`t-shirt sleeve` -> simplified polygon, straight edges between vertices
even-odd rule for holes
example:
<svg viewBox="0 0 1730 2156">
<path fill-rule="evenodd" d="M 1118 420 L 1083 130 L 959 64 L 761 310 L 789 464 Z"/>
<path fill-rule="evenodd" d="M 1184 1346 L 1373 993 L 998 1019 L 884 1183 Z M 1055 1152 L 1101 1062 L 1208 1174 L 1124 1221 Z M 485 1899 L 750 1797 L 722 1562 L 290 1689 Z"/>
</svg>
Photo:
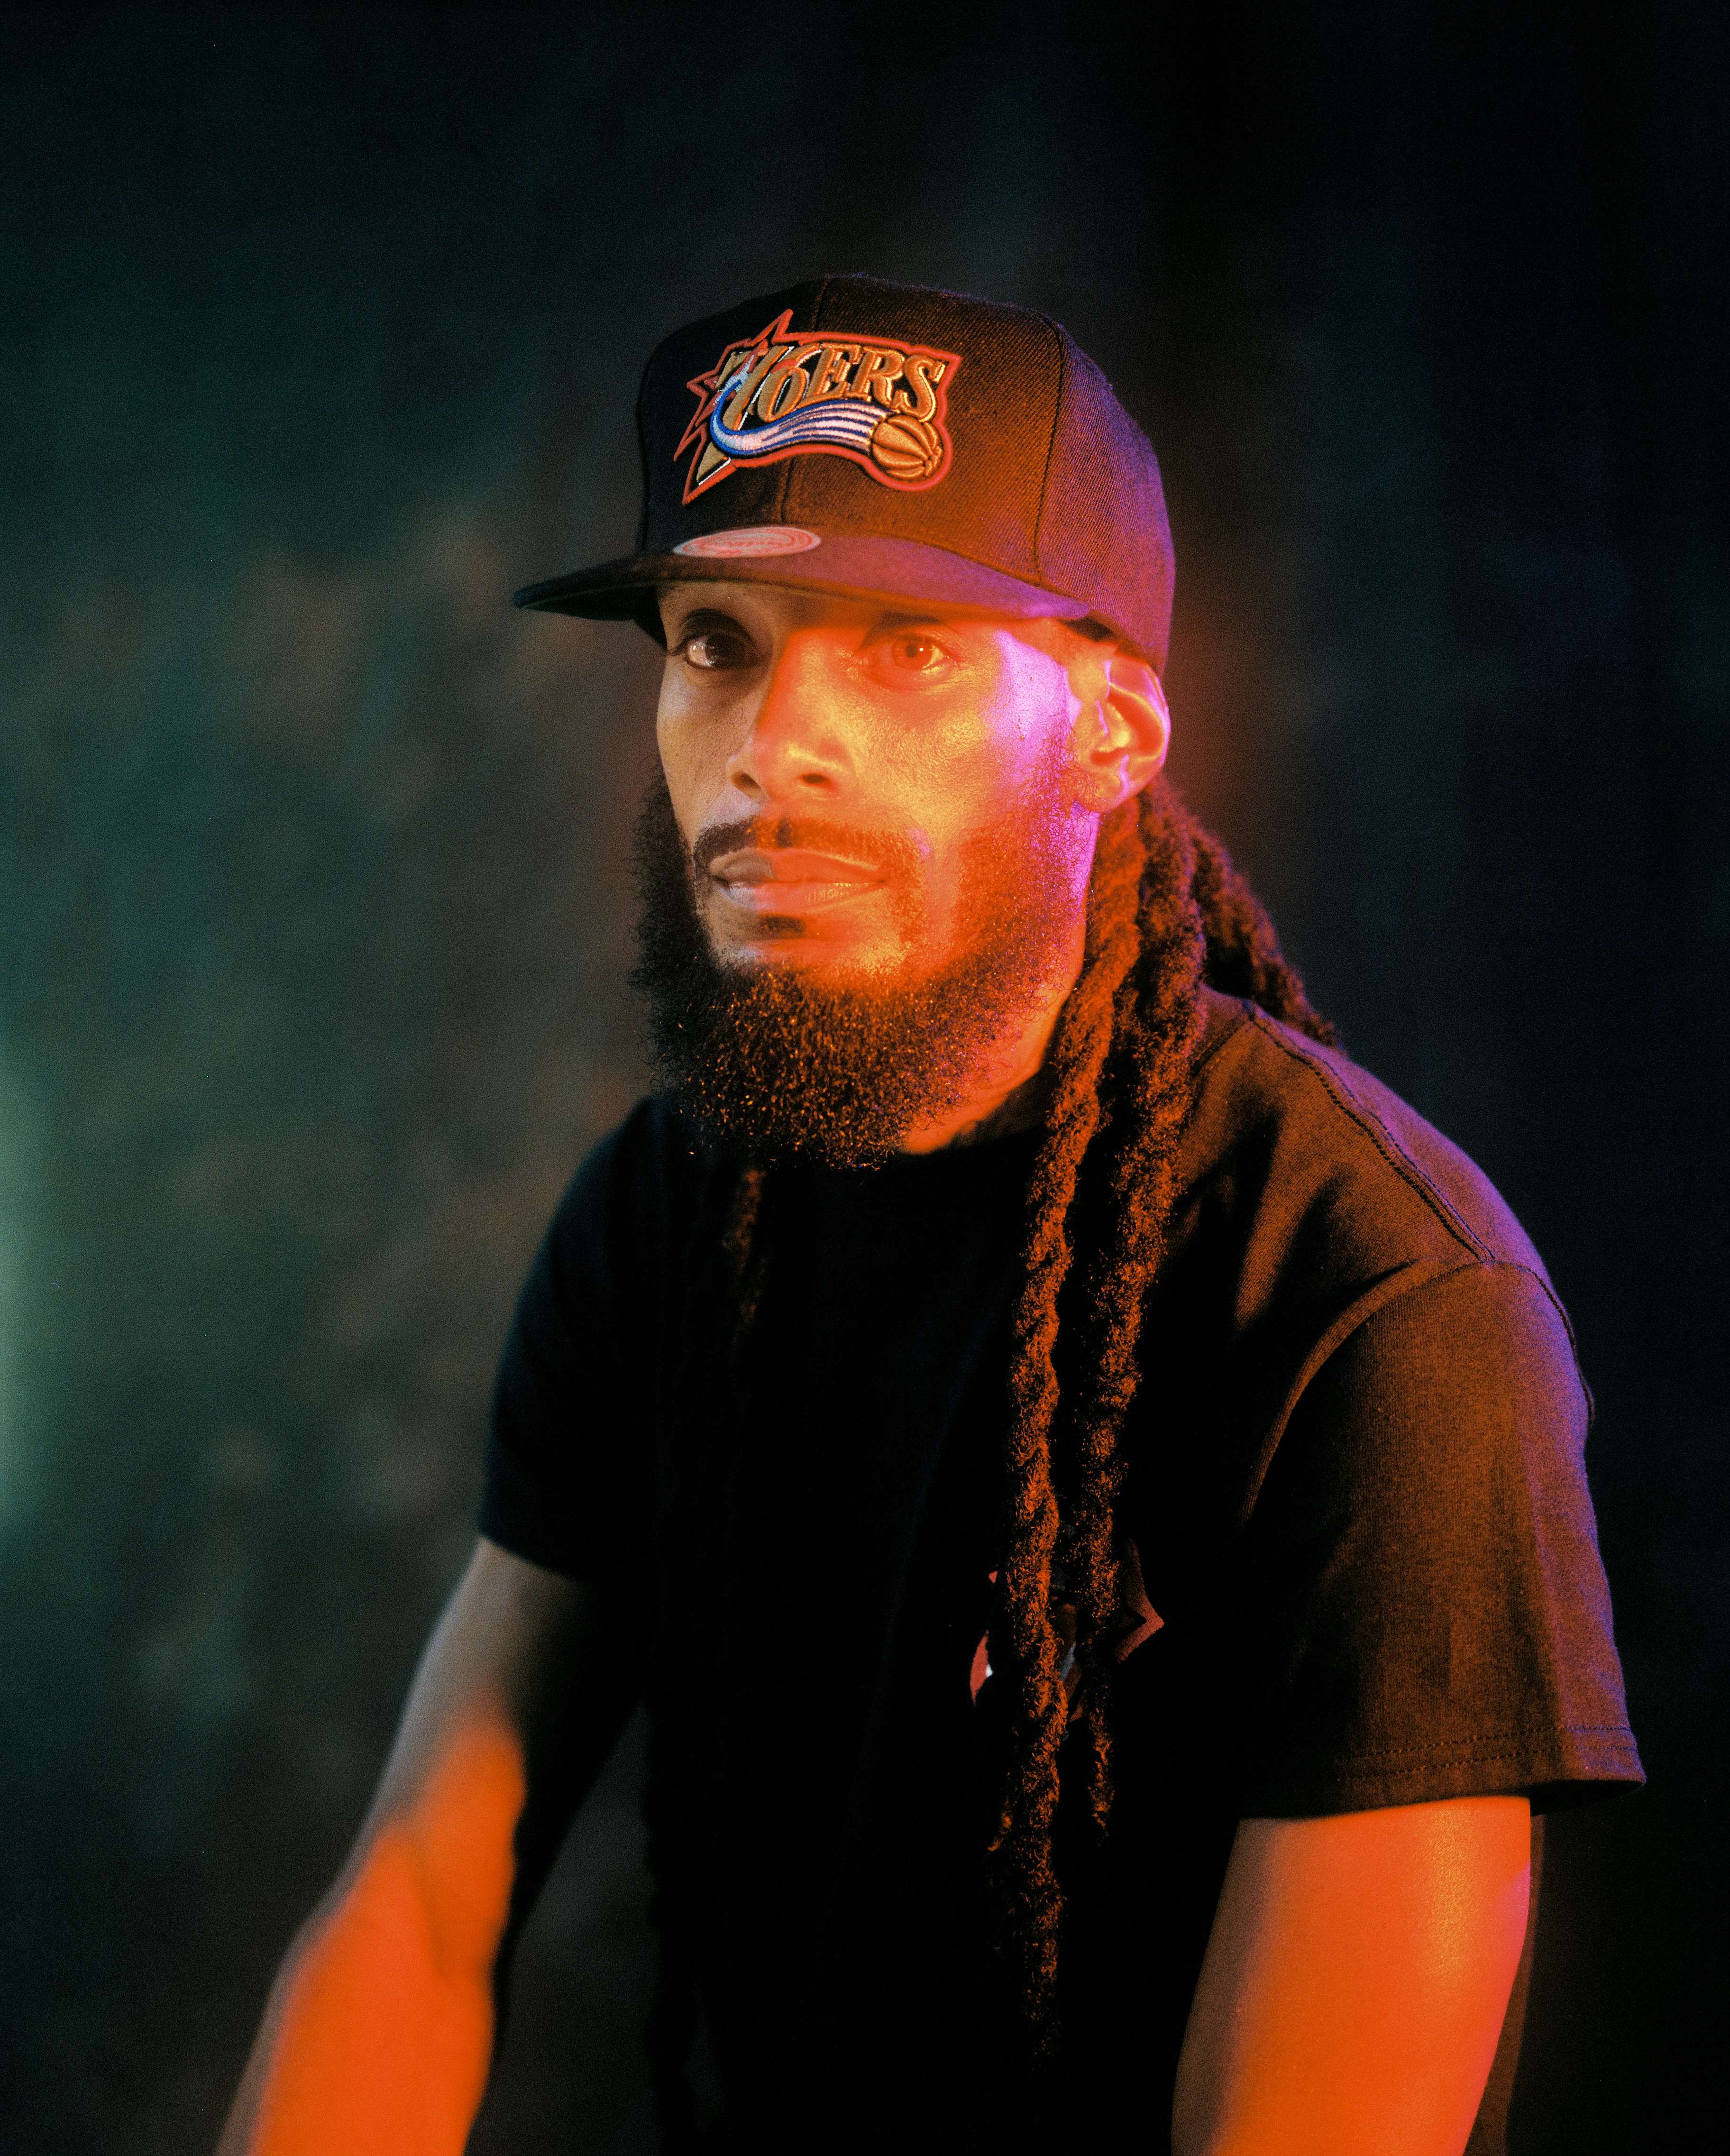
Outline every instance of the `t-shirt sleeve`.
<svg viewBox="0 0 1730 2156">
<path fill-rule="evenodd" d="M 653 1517 L 655 1321 L 659 1301 L 652 1286 L 657 1225 L 655 1178 L 646 1171 L 647 1116 L 643 1111 L 592 1152 L 562 1197 L 520 1295 L 495 1379 L 479 1522 L 482 1534 L 516 1554 L 572 1577 L 598 1582 L 623 1575 L 643 1561 Z"/>
<path fill-rule="evenodd" d="M 1583 1456 L 1589 1411 L 1566 1326 L 1544 1283 L 1522 1265 L 1468 1265 L 1384 1299 L 1332 1353 L 1302 1390 L 1267 1469 L 1245 1534 L 1246 1690 L 1254 1701 L 1240 1795 L 1243 1816 L 1333 1813 L 1473 1794 L 1528 1793 L 1539 1810 L 1644 1779 L 1628 1720 Z"/>
</svg>

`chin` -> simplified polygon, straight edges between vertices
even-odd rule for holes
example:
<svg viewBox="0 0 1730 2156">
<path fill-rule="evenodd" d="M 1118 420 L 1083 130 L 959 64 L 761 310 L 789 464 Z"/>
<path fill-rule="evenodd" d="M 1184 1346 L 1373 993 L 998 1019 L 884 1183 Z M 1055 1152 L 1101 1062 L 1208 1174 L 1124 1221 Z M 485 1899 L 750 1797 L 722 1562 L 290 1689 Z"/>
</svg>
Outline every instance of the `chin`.
<svg viewBox="0 0 1730 2156">
<path fill-rule="evenodd" d="M 735 932 L 719 937 L 711 926 L 706 940 L 715 963 L 727 972 L 740 973 L 766 967 L 824 973 L 841 982 L 862 985 L 907 978 L 910 968 L 909 952 L 898 944 L 886 950 L 864 939 L 838 933 L 819 919 L 806 916 L 765 916 L 753 922 L 748 937 Z"/>
<path fill-rule="evenodd" d="M 906 950 L 875 951 L 812 935 L 806 925 L 794 920 L 780 935 L 769 934 L 747 942 L 736 940 L 721 947 L 711 941 L 711 952 L 719 970 L 735 978 L 767 973 L 799 974 L 814 988 L 869 995 L 914 988 L 928 977 L 927 970 L 913 963 Z"/>
</svg>

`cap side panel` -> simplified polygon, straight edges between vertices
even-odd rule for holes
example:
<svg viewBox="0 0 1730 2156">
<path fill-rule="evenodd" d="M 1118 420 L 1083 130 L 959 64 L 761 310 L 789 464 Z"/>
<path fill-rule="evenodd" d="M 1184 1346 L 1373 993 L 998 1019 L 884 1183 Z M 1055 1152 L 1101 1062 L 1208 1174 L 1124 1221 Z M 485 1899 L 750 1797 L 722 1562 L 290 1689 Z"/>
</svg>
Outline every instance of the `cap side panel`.
<svg viewBox="0 0 1730 2156">
<path fill-rule="evenodd" d="M 1163 668 L 1168 644 L 1173 583 L 1170 534 L 1158 464 L 1147 438 L 1125 410 L 1099 368 L 1065 334 L 1067 407 L 1060 422 L 1041 528 L 1042 557 L 1050 580 L 1093 595 L 1095 615 Z"/>
</svg>

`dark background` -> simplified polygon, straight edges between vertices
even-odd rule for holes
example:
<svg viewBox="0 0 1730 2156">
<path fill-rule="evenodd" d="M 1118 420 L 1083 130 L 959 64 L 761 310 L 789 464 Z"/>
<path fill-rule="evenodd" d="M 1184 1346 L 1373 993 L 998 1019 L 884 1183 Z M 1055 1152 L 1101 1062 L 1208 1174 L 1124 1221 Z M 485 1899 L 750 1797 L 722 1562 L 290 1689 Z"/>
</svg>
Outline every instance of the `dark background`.
<svg viewBox="0 0 1730 2156">
<path fill-rule="evenodd" d="M 1086 8 L 724 9 L 639 3 L 553 9 L 9 11 L 0 23 L 0 420 L 5 612 L 0 778 L 0 2135 L 9 2149 L 177 2156 L 213 2139 L 276 1958 L 357 1824 L 419 1642 L 465 1553 L 490 1371 L 516 1283 L 567 1172 L 640 1086 L 629 992 L 628 825 L 650 759 L 654 653 L 634 630 L 512 615 L 511 588 L 619 550 L 634 516 L 634 381 L 649 346 L 679 321 L 814 270 L 855 267 L 1024 300 L 1065 320 L 1150 430 L 1164 459 L 1180 559 L 1171 687 L 1179 779 L 1247 863 L 1353 1051 L 1481 1160 L 1532 1230 L 1575 1317 L 1601 1414 L 1589 1456 L 1649 1790 L 1556 1823 L 1516 2134 L 1520 2151 L 1625 2151 L 1717 2108 L 1724 1662 L 1727 800 L 1727 90 L 1722 10 L 1657 0 L 1600 28 L 1589 10 L 1394 4 L 1143 11 L 1131 33 Z M 530 1942 L 501 2078 L 477 2148 L 642 2148 L 634 2029 L 645 1964 L 629 1742 L 562 1864 Z"/>
</svg>

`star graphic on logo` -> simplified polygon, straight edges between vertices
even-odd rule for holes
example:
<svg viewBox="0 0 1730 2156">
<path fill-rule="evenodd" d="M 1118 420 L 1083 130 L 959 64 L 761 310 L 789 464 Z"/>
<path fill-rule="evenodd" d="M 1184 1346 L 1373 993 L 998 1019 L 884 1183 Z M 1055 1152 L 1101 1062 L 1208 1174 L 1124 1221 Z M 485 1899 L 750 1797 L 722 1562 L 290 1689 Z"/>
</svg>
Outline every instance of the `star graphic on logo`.
<svg viewBox="0 0 1730 2156">
<path fill-rule="evenodd" d="M 675 461 L 696 443 L 704 443 L 690 473 L 685 500 L 725 474 L 733 461 L 706 439 L 711 417 L 724 393 L 742 377 L 766 370 L 766 364 L 781 346 L 794 350 L 797 341 L 788 338 L 792 311 L 788 309 L 752 338 L 737 341 L 726 347 L 714 367 L 686 384 L 699 403 L 674 452 Z"/>
</svg>

